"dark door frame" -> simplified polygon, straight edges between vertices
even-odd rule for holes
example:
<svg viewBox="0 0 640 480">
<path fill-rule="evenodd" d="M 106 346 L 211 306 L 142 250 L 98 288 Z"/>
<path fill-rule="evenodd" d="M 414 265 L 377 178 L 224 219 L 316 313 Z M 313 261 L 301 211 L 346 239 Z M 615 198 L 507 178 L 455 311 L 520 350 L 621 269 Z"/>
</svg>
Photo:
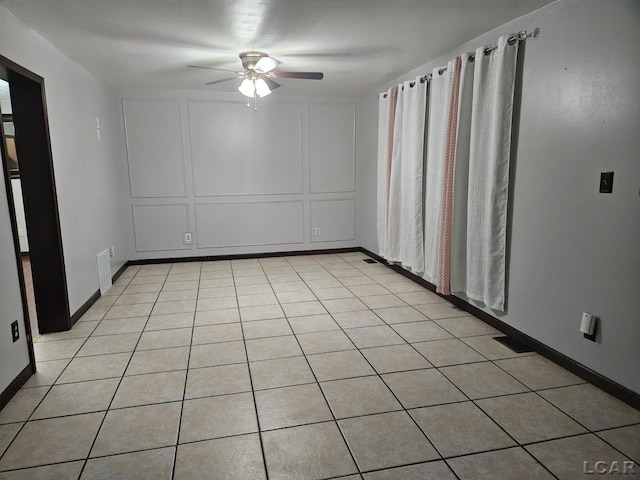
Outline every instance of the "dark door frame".
<svg viewBox="0 0 640 480">
<path fill-rule="evenodd" d="M 16 151 L 19 162 L 32 271 L 34 293 L 40 333 L 49 333 L 69 330 L 72 326 L 70 312 L 60 224 L 46 104 L 44 79 L 12 61 L 0 55 L 0 66 L 9 84 L 14 121 Z M 17 230 L 10 178 L 7 183 L 7 194 L 10 198 L 13 234 L 17 240 Z M 21 270 L 21 289 L 26 299 L 24 278 Z M 27 310 L 25 310 L 25 329 L 30 330 Z M 20 250 L 16 242 L 17 258 L 20 261 Z"/>
</svg>

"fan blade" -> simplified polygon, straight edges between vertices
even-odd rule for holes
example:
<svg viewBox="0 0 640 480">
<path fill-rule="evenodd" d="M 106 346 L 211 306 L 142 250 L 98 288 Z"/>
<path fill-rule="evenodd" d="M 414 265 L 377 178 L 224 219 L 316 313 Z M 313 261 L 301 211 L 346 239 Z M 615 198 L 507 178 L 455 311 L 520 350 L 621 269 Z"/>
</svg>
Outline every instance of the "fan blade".
<svg viewBox="0 0 640 480">
<path fill-rule="evenodd" d="M 280 87 L 282 85 L 277 82 L 273 80 L 268 78 L 264 78 L 264 80 L 271 91 L 275 90 L 275 89 Z"/>
<path fill-rule="evenodd" d="M 234 73 L 239 73 L 239 72 L 232 70 L 216 68 L 212 67 L 203 66 L 191 65 L 186 66 L 190 68 L 195 68 L 211 70 L 222 71 Z"/>
<path fill-rule="evenodd" d="M 209 82 L 205 83 L 205 85 L 212 85 L 228 81 L 233 80 L 235 80 L 239 77 L 230 77 L 226 78 Z"/>
<path fill-rule="evenodd" d="M 324 78 L 324 74 L 320 72 L 270 72 L 277 78 L 284 78 L 305 79 L 320 80 Z"/>
<path fill-rule="evenodd" d="M 267 73 L 271 71 L 277 67 L 281 62 L 273 57 L 261 57 L 255 65 L 254 68 L 257 72 Z"/>
</svg>

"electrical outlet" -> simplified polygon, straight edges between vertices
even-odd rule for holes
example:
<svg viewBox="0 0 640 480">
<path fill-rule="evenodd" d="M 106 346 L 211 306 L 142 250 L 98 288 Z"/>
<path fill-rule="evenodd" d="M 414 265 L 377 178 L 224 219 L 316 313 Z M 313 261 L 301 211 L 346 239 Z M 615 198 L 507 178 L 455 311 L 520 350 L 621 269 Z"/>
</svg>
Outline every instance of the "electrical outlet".
<svg viewBox="0 0 640 480">
<path fill-rule="evenodd" d="M 613 185 L 614 172 L 601 172 L 600 180 L 600 184 L 599 193 L 612 193 Z"/>
<path fill-rule="evenodd" d="M 18 320 L 13 321 L 11 324 L 12 338 L 14 343 L 18 340 L 20 335 L 19 332 Z"/>
<path fill-rule="evenodd" d="M 320 234 L 320 228 L 318 227 L 317 226 L 314 230 L 314 234 L 315 236 L 319 236 Z"/>
<path fill-rule="evenodd" d="M 189 245 L 192 244 L 192 233 L 190 232 L 184 232 L 183 235 L 183 242 L 185 245 Z"/>
<path fill-rule="evenodd" d="M 110 257 L 114 257 L 115 253 L 114 252 L 114 248 L 112 245 L 109 249 L 109 253 Z"/>
</svg>

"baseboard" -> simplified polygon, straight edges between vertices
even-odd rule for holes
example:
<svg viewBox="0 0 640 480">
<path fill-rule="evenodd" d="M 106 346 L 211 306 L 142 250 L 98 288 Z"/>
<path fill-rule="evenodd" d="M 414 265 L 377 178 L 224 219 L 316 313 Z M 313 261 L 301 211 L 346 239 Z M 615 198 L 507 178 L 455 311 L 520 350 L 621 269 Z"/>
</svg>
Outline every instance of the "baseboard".
<svg viewBox="0 0 640 480">
<path fill-rule="evenodd" d="M 130 264 L 130 261 L 126 261 L 118 270 L 112 277 L 112 283 L 115 283 L 118 279 L 123 273 Z"/>
<path fill-rule="evenodd" d="M 236 254 L 211 256 L 178 257 L 172 258 L 150 259 L 140 259 L 127 261 L 128 265 L 140 265 L 164 263 L 178 263 L 183 262 L 206 261 L 234 260 L 241 259 L 266 258 L 288 256 L 315 255 L 345 253 L 360 252 L 362 247 L 348 247 L 345 248 L 310 250 L 275 252 L 244 254 Z"/>
<path fill-rule="evenodd" d="M 28 364 L 18 375 L 0 394 L 0 411 L 8 404 L 11 399 L 35 372 L 31 364 Z"/>
<path fill-rule="evenodd" d="M 523 344 L 536 352 L 622 401 L 637 409 L 640 409 L 640 394 L 633 391 L 596 372 L 541 342 L 529 336 L 473 305 L 458 297 L 452 295 L 446 296 L 439 294 L 439 296 L 476 317 L 508 336 Z M 360 251 L 370 256 L 379 262 L 435 293 L 436 289 L 435 285 L 397 265 L 390 264 L 382 257 L 361 247 Z"/>
<path fill-rule="evenodd" d="M 75 325 L 75 324 L 89 309 L 101 296 L 99 289 L 72 315 L 70 320 L 71 326 Z"/>
</svg>

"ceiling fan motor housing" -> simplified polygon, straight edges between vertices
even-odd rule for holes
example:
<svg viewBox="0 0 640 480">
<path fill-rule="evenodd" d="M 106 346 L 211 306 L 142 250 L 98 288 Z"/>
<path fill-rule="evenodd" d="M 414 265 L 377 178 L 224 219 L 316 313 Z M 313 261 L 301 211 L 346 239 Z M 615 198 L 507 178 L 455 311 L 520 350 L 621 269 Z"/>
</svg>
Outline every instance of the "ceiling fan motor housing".
<svg viewBox="0 0 640 480">
<path fill-rule="evenodd" d="M 239 54 L 244 70 L 254 70 L 257 63 L 261 58 L 270 56 L 266 53 L 257 51 L 249 51 L 245 52 L 242 52 Z"/>
</svg>

